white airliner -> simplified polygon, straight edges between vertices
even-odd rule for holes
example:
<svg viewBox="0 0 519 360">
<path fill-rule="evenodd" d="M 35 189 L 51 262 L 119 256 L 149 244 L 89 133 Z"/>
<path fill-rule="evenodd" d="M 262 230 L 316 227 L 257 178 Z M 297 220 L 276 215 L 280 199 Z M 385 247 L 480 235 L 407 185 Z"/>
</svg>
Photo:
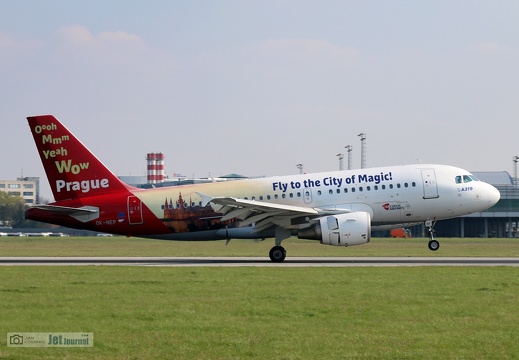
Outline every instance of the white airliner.
<svg viewBox="0 0 519 360">
<path fill-rule="evenodd" d="M 55 203 L 33 206 L 26 211 L 26 218 L 70 227 L 107 233 L 167 240 L 187 240 L 202 241 L 238 238 L 245 239 L 275 238 L 275 245 L 268 254 L 273 262 L 282 262 L 287 255 L 280 243 L 293 235 L 301 239 L 317 240 L 326 245 L 349 246 L 364 244 L 370 241 L 372 227 L 399 226 L 424 222 L 429 230 L 429 249 L 435 251 L 440 247 L 433 235 L 433 227 L 437 220 L 457 217 L 484 210 L 496 204 L 500 197 L 499 191 L 489 184 L 480 181 L 467 171 L 456 167 L 432 164 L 419 164 L 296 175 L 147 189 L 134 188 L 122 182 L 112 173 L 62 124 L 52 114 L 27 118 L 55 199 Z"/>
</svg>

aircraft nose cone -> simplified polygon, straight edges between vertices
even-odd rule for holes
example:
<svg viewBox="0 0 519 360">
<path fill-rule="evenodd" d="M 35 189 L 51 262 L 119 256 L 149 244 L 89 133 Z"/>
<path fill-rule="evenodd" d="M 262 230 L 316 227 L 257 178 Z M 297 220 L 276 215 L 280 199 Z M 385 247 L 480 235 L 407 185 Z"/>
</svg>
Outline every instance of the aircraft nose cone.
<svg viewBox="0 0 519 360">
<path fill-rule="evenodd" d="M 491 185 L 488 185 L 488 189 L 486 192 L 488 200 L 491 206 L 495 205 L 500 199 L 500 193 L 498 189 Z"/>
</svg>

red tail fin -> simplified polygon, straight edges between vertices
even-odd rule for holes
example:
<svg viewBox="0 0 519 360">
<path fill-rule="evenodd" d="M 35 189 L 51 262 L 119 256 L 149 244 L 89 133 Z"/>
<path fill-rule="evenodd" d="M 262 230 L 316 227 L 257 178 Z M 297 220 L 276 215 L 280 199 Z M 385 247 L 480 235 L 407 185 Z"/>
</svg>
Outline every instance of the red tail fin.
<svg viewBox="0 0 519 360">
<path fill-rule="evenodd" d="M 52 115 L 41 115 L 27 118 L 33 136 L 56 201 L 79 198 L 120 191 L 126 191 L 132 187 L 123 183 L 96 158 L 74 135 Z"/>
</svg>

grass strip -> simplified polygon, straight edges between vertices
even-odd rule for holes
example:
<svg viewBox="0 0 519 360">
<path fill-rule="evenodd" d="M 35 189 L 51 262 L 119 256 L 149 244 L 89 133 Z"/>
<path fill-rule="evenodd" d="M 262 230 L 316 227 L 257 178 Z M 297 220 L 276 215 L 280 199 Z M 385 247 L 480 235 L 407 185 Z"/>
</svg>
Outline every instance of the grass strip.
<svg viewBox="0 0 519 360">
<path fill-rule="evenodd" d="M 389 359 L 421 358 L 436 359 L 482 358 L 515 359 L 519 353 L 517 337 L 519 330 L 519 269 L 506 267 L 329 268 L 179 268 L 86 266 L 80 267 L 1 267 L 0 302 L 0 358 L 48 359 L 63 358 L 86 359 L 132 359 L 155 358 L 196 359 L 241 359 L 245 358 L 308 359 L 384 358 Z M 94 332 L 94 348 L 6 348 L 6 332 Z"/>
<path fill-rule="evenodd" d="M 268 256 L 269 249 L 274 245 L 271 238 L 264 241 L 238 240 L 233 240 L 225 247 L 225 241 L 194 242 L 190 241 L 167 241 L 138 238 L 110 237 L 1 237 L 0 241 L 0 256 L 168 256 Z M 452 256 L 519 257 L 519 239 L 511 238 L 494 238 L 490 239 L 472 238 L 449 238 L 439 239 L 441 243 L 440 249 L 434 252 L 427 249 L 427 239 L 423 238 L 403 239 L 375 238 L 368 244 L 351 247 L 339 247 L 321 245 L 316 241 L 299 240 L 291 237 L 283 242 L 288 257 L 301 256 L 398 256 L 441 257 Z"/>
</svg>

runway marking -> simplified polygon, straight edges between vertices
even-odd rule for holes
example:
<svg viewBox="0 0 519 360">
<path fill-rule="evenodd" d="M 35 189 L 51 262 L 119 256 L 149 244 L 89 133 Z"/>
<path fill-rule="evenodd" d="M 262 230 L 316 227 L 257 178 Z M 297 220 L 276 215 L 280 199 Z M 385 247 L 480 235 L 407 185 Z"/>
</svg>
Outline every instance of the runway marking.
<svg viewBox="0 0 519 360">
<path fill-rule="evenodd" d="M 153 266 L 188 267 L 209 266 L 232 267 L 353 267 L 428 266 L 504 266 L 519 267 L 519 258 L 459 257 L 295 257 L 287 258 L 283 263 L 274 263 L 265 257 L 0 257 L 0 266 L 113 266 Z"/>
</svg>

